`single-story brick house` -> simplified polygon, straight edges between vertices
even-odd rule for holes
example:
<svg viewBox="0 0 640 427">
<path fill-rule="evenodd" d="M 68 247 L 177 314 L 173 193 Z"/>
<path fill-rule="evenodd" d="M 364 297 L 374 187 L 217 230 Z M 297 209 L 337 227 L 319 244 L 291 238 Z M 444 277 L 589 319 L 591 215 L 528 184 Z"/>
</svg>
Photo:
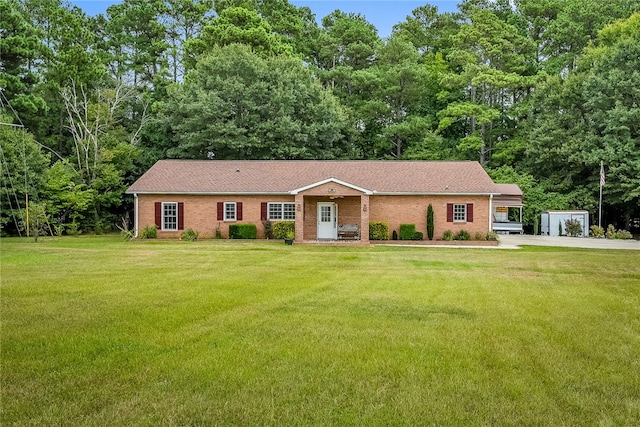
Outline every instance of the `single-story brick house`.
<svg viewBox="0 0 640 427">
<path fill-rule="evenodd" d="M 397 230 L 402 223 L 412 223 L 426 236 L 426 207 L 431 204 L 434 210 L 435 238 L 440 238 L 445 230 L 456 232 L 463 229 L 473 235 L 477 232 L 485 233 L 492 230 L 495 208 L 492 201 L 501 191 L 477 161 L 274 161 L 160 160 L 126 191 L 134 196 L 135 236 L 143 227 L 157 225 L 159 238 L 179 238 L 182 230 L 191 228 L 204 237 L 214 237 L 216 228 L 227 238 L 229 225 L 236 223 L 256 223 L 259 238 L 264 237 L 263 221 L 295 221 L 295 241 L 338 240 L 338 231 L 343 224 L 357 226 L 360 242 L 369 242 L 369 221 L 387 221 L 391 230 Z"/>
</svg>

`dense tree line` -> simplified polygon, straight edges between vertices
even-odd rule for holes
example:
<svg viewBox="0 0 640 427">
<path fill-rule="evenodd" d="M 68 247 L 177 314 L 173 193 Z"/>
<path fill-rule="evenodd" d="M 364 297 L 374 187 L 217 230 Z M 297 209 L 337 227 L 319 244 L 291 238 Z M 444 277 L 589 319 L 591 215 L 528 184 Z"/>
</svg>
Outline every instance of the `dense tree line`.
<svg viewBox="0 0 640 427">
<path fill-rule="evenodd" d="M 633 228 L 640 211 L 640 0 L 463 0 L 456 13 L 441 13 L 429 3 L 417 8 L 383 40 L 364 16 L 337 10 L 317 21 L 309 8 L 292 6 L 287 0 L 127 0 L 108 8 L 106 14 L 92 18 L 63 0 L 0 0 L 0 125 L 2 177 L 0 222 L 3 234 L 16 234 L 24 229 L 24 210 L 27 199 L 44 218 L 38 225 L 56 233 L 103 232 L 125 224 L 131 205 L 123 190 L 160 158 L 224 159 L 364 159 L 479 160 L 497 182 L 519 182 L 526 196 L 525 221 L 530 225 L 542 209 L 587 208 L 596 218 L 601 160 L 605 164 L 604 219 L 619 228 Z"/>
</svg>

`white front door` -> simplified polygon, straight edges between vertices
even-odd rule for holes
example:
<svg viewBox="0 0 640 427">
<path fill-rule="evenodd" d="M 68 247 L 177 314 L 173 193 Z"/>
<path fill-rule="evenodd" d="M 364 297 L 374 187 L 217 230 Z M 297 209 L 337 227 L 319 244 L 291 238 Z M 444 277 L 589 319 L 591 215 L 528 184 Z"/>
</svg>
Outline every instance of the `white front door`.
<svg viewBox="0 0 640 427">
<path fill-rule="evenodd" d="M 317 237 L 319 239 L 337 239 L 337 205 L 332 202 L 320 202 L 318 205 L 318 214 Z"/>
</svg>

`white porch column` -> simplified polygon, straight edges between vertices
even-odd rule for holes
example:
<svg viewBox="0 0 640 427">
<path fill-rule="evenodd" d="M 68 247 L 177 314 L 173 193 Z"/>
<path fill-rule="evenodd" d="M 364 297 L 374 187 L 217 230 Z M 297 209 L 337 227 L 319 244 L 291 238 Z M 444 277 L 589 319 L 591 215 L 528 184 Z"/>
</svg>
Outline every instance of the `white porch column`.
<svg viewBox="0 0 640 427">
<path fill-rule="evenodd" d="M 361 216 L 360 231 L 360 241 L 364 243 L 369 243 L 369 232 L 370 210 L 370 196 L 364 193 L 361 197 L 361 207 L 360 211 Z"/>
<path fill-rule="evenodd" d="M 488 223 L 489 221 L 488 228 L 489 232 L 492 232 L 493 230 L 493 216 L 494 216 L 492 203 L 493 201 L 493 194 L 490 194 L 489 203 L 489 218 Z"/>
</svg>

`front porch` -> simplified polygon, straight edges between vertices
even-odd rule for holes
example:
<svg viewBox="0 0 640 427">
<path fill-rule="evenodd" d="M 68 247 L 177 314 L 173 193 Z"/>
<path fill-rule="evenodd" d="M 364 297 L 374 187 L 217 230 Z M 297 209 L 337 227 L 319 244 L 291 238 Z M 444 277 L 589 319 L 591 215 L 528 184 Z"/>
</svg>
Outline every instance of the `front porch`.
<svg viewBox="0 0 640 427">
<path fill-rule="evenodd" d="M 370 191 L 333 179 L 328 180 L 294 191 L 296 208 L 295 227 L 295 243 L 333 243 L 346 244 L 369 243 L 369 197 Z"/>
</svg>

